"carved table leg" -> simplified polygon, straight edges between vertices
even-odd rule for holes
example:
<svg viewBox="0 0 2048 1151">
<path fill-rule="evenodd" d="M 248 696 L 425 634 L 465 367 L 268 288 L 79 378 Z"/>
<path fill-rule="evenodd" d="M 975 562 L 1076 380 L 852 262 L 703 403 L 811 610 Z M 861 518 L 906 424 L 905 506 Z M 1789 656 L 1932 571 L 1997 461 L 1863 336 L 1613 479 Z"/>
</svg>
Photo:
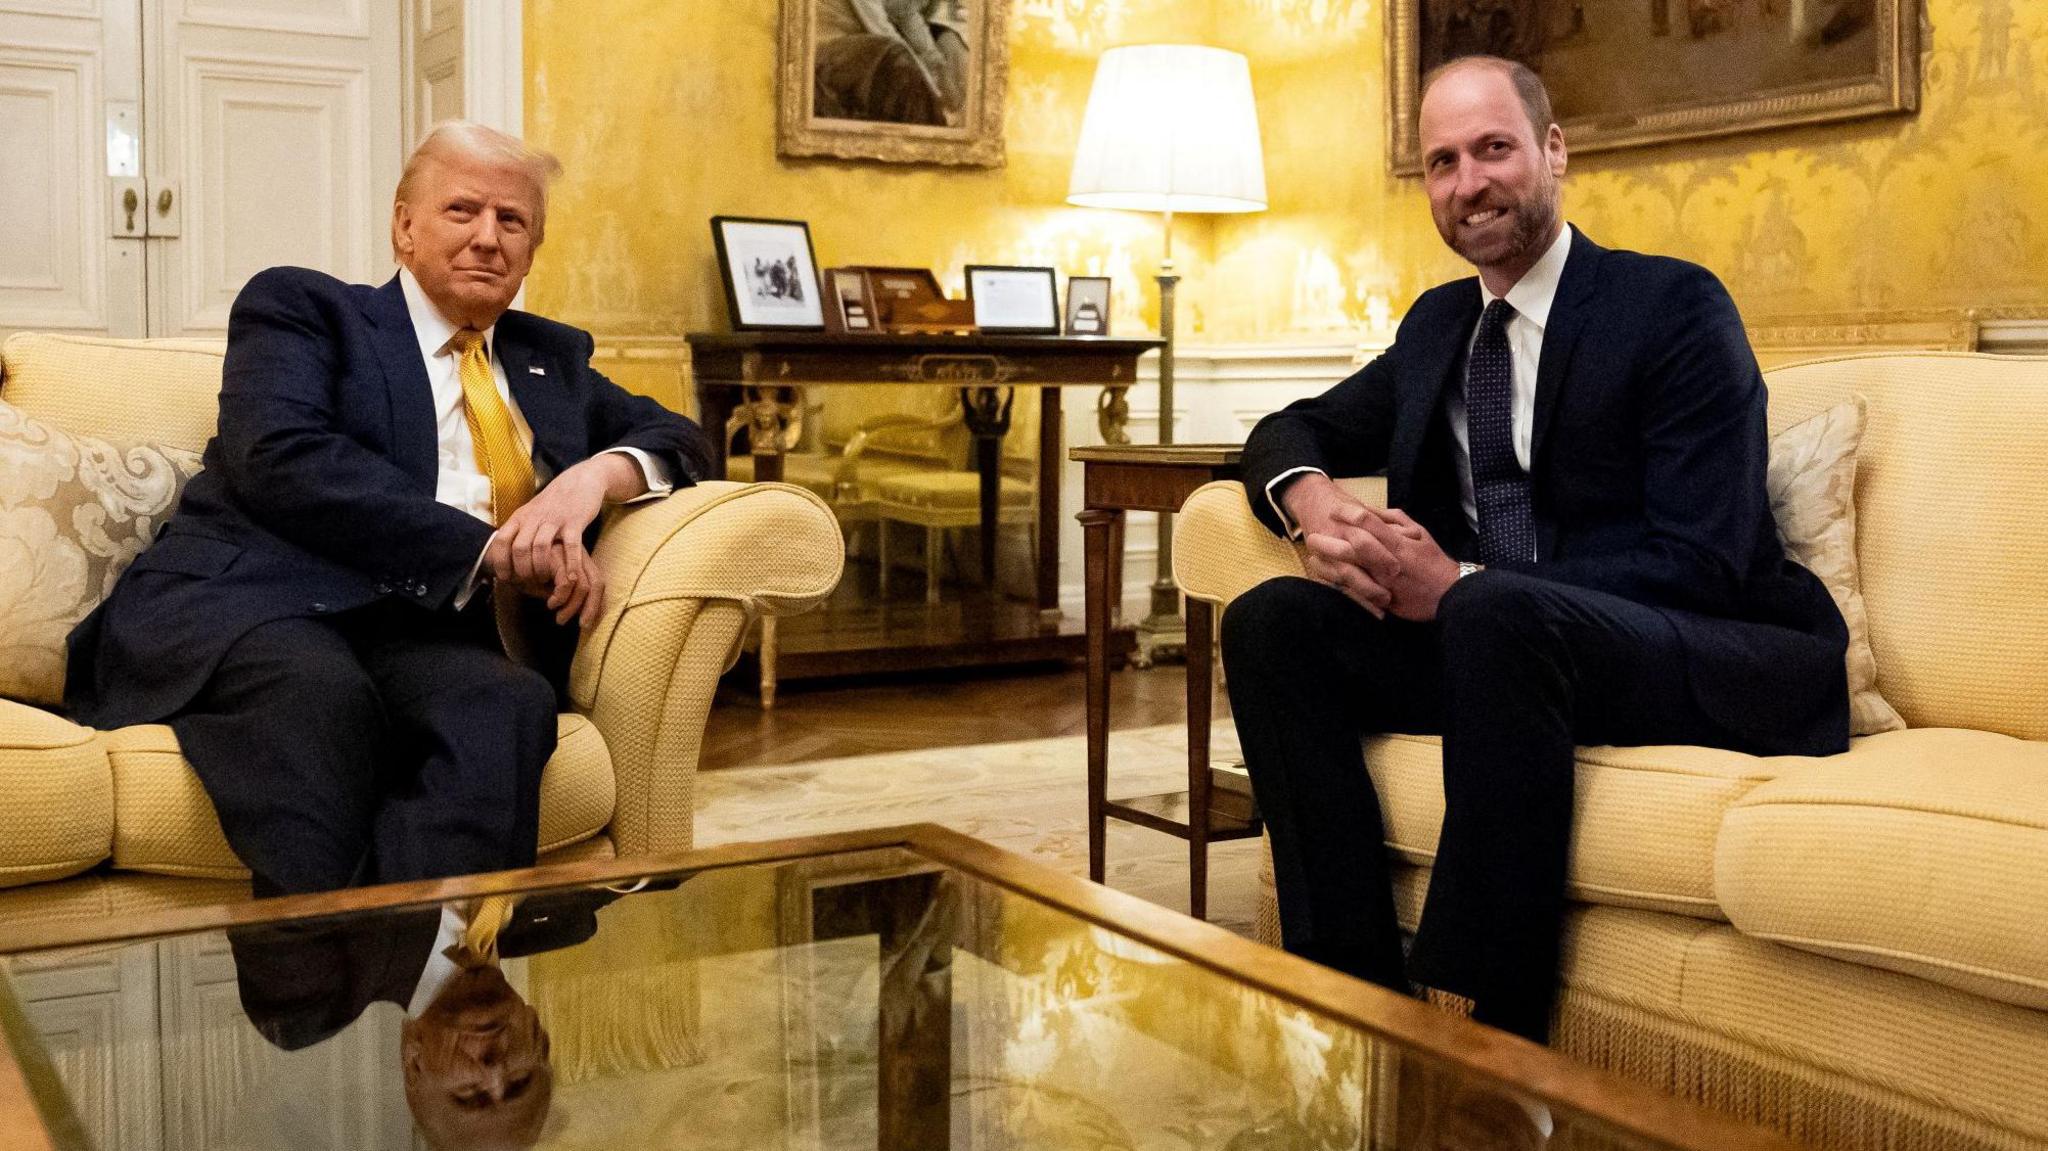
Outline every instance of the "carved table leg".
<svg viewBox="0 0 2048 1151">
<path fill-rule="evenodd" d="M 999 599 L 995 566 L 1001 475 L 1001 444 L 1009 427 L 1015 388 L 976 387 L 960 389 L 964 420 L 974 438 L 977 469 L 980 475 L 979 510 L 982 573 L 990 600 Z"/>
</svg>

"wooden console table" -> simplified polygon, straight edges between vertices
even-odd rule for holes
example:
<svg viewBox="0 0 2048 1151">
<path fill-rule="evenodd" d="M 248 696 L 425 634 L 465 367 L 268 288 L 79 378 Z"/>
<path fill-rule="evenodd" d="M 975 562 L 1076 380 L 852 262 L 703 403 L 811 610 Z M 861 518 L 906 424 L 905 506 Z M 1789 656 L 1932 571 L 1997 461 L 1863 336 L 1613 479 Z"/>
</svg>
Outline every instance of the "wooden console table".
<svg viewBox="0 0 2048 1151">
<path fill-rule="evenodd" d="M 1115 801 L 1107 799 L 1109 712 L 1108 675 L 1113 606 L 1121 596 L 1120 539 L 1126 511 L 1176 512 L 1195 490 L 1210 481 L 1240 479 L 1241 445 L 1127 445 L 1075 448 L 1070 456 L 1084 464 L 1084 509 L 1078 517 L 1083 526 L 1086 567 L 1087 699 L 1087 769 L 1090 878 L 1099 884 L 1105 877 L 1106 820 L 1117 818 L 1188 840 L 1190 856 L 1190 914 L 1206 918 L 1207 844 L 1258 835 L 1261 824 L 1215 808 L 1212 803 L 1210 769 L 1214 612 L 1211 604 L 1189 597 L 1185 601 L 1187 672 L 1188 790 Z"/>
<path fill-rule="evenodd" d="M 1033 608 L 1029 613 L 998 602 L 979 606 L 971 613 L 906 621 L 888 616 L 837 627 L 818 614 L 796 617 L 764 637 L 758 658 L 764 704 L 772 705 L 776 680 L 882 671 L 1081 658 L 1087 639 L 1059 610 L 1059 519 L 1062 448 L 1061 387 L 1090 386 L 1105 388 L 1098 410 L 1105 440 L 1125 440 L 1123 394 L 1135 379 L 1137 357 L 1163 346 L 1159 339 L 959 334 L 861 334 L 746 332 L 689 334 L 698 409 L 723 475 L 724 429 L 735 411 L 746 412 L 756 480 L 782 478 L 783 429 L 793 388 L 918 386 L 957 389 L 976 448 L 983 572 L 994 571 L 1002 438 L 1008 432 L 1012 388 L 1038 387 L 1040 404 L 1036 523 L 1038 551 Z M 1128 652 L 1132 638 L 1125 628 L 1118 646 Z"/>
</svg>

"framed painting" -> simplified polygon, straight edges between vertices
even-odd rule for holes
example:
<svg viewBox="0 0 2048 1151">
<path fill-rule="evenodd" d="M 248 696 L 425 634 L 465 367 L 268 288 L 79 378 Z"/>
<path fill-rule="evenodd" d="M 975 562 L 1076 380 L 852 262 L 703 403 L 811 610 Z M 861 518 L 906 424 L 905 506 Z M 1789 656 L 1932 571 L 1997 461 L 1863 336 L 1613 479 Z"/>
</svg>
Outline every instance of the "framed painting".
<svg viewBox="0 0 2048 1151">
<path fill-rule="evenodd" d="M 778 152 L 784 156 L 873 160 L 896 163 L 1000 167 L 1005 161 L 1003 123 L 1008 57 L 1006 30 L 1010 0 L 782 0 L 778 93 Z"/>
<path fill-rule="evenodd" d="M 1421 172 L 1417 117 L 1420 79 L 1437 65 L 1467 54 L 1492 54 L 1519 60 L 1542 75 L 1572 151 L 1597 151 L 1785 126 L 1911 111 L 1918 106 L 1921 0 L 1390 0 L 1387 23 L 1389 167 L 1399 175 Z"/>
</svg>

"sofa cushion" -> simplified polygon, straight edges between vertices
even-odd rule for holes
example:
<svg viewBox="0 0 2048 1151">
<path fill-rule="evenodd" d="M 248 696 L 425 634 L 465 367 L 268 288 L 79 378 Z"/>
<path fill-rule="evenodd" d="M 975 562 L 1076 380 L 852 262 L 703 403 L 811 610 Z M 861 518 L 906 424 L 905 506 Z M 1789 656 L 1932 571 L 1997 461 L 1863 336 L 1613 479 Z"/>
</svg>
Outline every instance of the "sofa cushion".
<svg viewBox="0 0 2048 1151">
<path fill-rule="evenodd" d="M 1578 748 L 1569 887 L 1573 898 L 1584 902 L 1650 908 L 1715 919 L 1724 917 L 1714 898 L 1714 836 L 1728 807 L 1760 782 L 1774 777 L 1784 762 L 1697 746 L 1617 747 Z M 1389 847 L 1413 863 L 1433 863 L 1444 812 L 1439 737 L 1396 735 L 1365 739 L 1366 760 L 1380 798 Z"/>
<path fill-rule="evenodd" d="M 1991 730 L 2024 739 L 2048 739 L 2048 595 L 2041 595 L 2038 574 L 2048 562 L 2048 358 L 1922 353 L 1842 358 L 1775 369 L 1768 376 L 1772 428 L 1781 428 L 1858 394 L 1867 399 L 1868 418 L 1858 458 L 1855 498 L 1860 576 L 1881 692 L 1911 726 Z"/>
<path fill-rule="evenodd" d="M 1564 1052 L 1780 1129 L 1806 1146 L 1848 1148 L 2034 1148 L 2048 1135 L 2048 1079 L 2040 1075 L 2040 1053 L 2048 1043 L 2048 1016 L 1902 975 L 1820 957 L 1745 936 L 1731 926 L 1690 922 L 1634 910 L 1577 907 L 1567 918 L 1561 972 L 1565 990 L 1551 1042 Z M 1903 1120 L 1923 1133 L 1914 1139 L 1893 1125 Z M 1927 1139 L 1930 1127 L 1949 1137 Z"/>
<path fill-rule="evenodd" d="M 114 820 L 113 786 L 107 756 L 95 733 L 38 708 L 0 699 L 0 808 L 0 888 L 56 879 L 86 870 L 107 858 L 112 840 Z"/>
<path fill-rule="evenodd" d="M 2048 758 L 2048 744 L 1959 729 L 1914 729 L 1856 740 L 1846 754 L 1808 762 L 1753 790 L 1732 806 L 1722 827 L 1715 857 L 1715 890 L 1732 923 L 1754 937 L 1909 974 L 2006 1002 L 2048 1010 Z"/>
<path fill-rule="evenodd" d="M 197 776 L 179 752 L 174 733 L 165 725 L 139 725 L 102 734 L 112 768 L 112 856 L 118 868 L 159 874 L 217 878 L 245 878 L 248 872 L 229 846 L 212 805 Z M 591 838 L 610 825 L 615 802 L 615 782 L 609 753 L 598 730 L 579 714 L 560 715 L 558 746 L 542 773 L 539 851 L 555 851 Z"/>
<path fill-rule="evenodd" d="M 1877 667 L 1871 648 L 1857 560 L 1854 491 L 1858 448 L 1865 423 L 1865 403 L 1859 395 L 1774 435 L 1769 445 L 1768 486 L 1773 515 L 1787 554 L 1820 578 L 1838 607 L 1849 633 L 1845 656 L 1852 736 L 1903 729 L 1906 723 L 1876 689 Z"/>
<path fill-rule="evenodd" d="M 115 442 L 71 433 L 30 416 L 0 399 L 0 696 L 54 706 L 62 703 L 68 632 L 103 599 L 123 570 L 148 546 L 175 506 L 185 484 L 201 467 L 198 453 L 146 443 Z"/>
<path fill-rule="evenodd" d="M 9 335 L 0 347 L 0 396 L 35 418 L 76 433 L 134 442 L 152 442 L 199 453 L 215 430 L 224 355 L 223 341 L 185 338 L 132 340 L 22 332 Z"/>
</svg>

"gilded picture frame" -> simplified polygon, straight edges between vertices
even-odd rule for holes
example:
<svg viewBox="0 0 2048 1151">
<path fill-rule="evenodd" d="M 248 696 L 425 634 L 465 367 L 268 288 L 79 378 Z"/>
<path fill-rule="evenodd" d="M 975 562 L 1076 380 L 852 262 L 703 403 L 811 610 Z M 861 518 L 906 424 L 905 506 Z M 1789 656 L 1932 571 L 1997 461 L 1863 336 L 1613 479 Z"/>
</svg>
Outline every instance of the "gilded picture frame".
<svg viewBox="0 0 2048 1151">
<path fill-rule="evenodd" d="M 1005 164 L 1004 112 L 1008 75 L 1007 30 L 1011 0 L 782 0 L 778 76 L 778 154 L 787 157 L 817 157 L 894 163 L 995 168 Z"/>
<path fill-rule="evenodd" d="M 1388 165 L 1395 175 L 1420 175 L 1419 83 L 1432 67 L 1456 56 L 1482 52 L 1518 59 L 1543 75 L 1571 151 L 1588 152 L 1913 111 L 1919 104 L 1922 0 L 1391 0 L 1386 25 Z"/>
</svg>

